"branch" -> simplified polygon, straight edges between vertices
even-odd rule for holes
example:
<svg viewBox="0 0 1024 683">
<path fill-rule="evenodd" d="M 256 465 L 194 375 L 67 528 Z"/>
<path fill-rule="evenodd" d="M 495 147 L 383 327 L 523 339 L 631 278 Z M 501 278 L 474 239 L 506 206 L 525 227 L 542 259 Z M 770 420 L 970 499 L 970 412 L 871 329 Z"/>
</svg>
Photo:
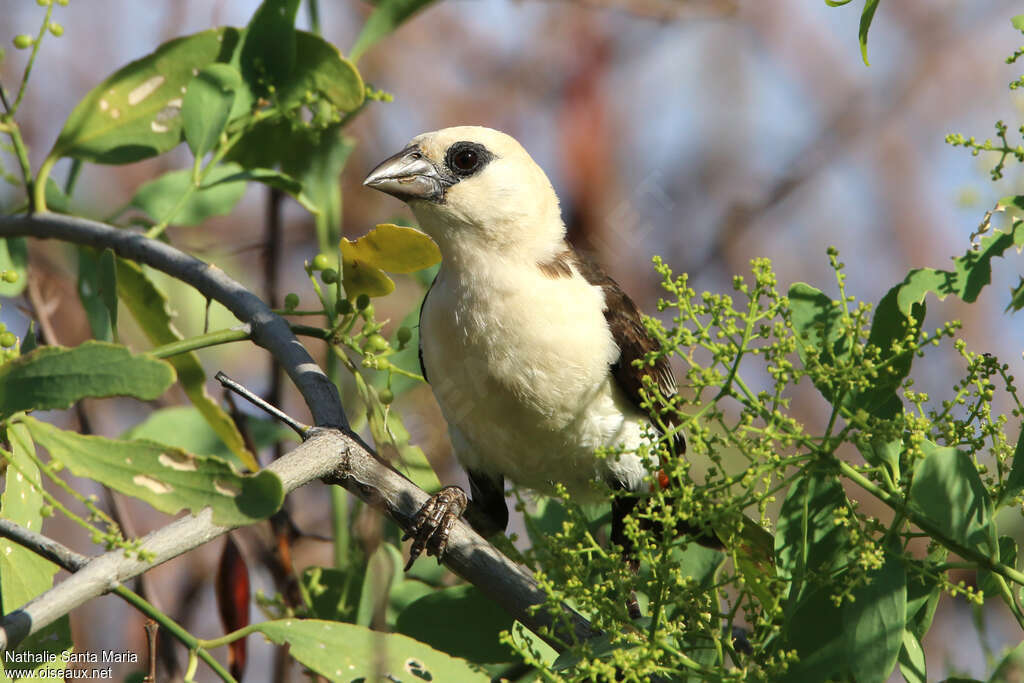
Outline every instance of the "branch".
<svg viewBox="0 0 1024 683">
<path fill-rule="evenodd" d="M 347 428 L 337 389 L 291 332 L 286 322 L 278 316 L 260 299 L 214 265 L 208 264 L 162 242 L 147 238 L 143 235 L 79 217 L 48 213 L 29 216 L 0 216 L 0 237 L 26 236 L 45 239 L 52 238 L 102 249 L 110 247 L 121 257 L 154 267 L 192 286 L 205 296 L 223 304 L 240 320 L 251 325 L 252 341 L 270 352 L 284 367 L 302 395 L 318 426 Z"/>
<path fill-rule="evenodd" d="M 71 572 L 81 569 L 89 562 L 89 558 L 70 549 L 58 542 L 28 529 L 6 519 L 0 519 L 0 536 L 10 540 L 64 569 Z"/>
<path fill-rule="evenodd" d="M 187 283 L 231 310 L 242 322 L 251 325 L 253 340 L 276 357 L 297 385 L 319 426 L 347 425 L 337 390 L 290 331 L 289 326 L 257 297 L 219 270 L 166 244 L 97 222 L 70 216 L 47 214 L 32 216 L 0 216 L 0 238 L 22 236 L 57 239 L 99 248 L 112 248 L 119 256 L 147 264 Z M 64 581 L 0 620 L 0 651 L 14 647 L 24 639 L 75 608 L 162 563 L 228 532 L 231 528 L 213 524 L 209 509 L 197 515 L 183 517 L 145 536 L 139 549 L 154 559 L 145 563 L 118 550 L 100 555 Z M 344 429 L 311 429 L 305 442 L 266 468 L 280 476 L 286 493 L 316 479 L 342 486 L 367 503 L 380 508 L 405 530 L 428 495 L 399 473 L 385 464 L 361 439 Z M 533 610 L 547 599 L 527 570 L 517 565 L 480 537 L 466 522 L 460 519 L 453 529 L 444 561 L 450 570 L 476 586 L 508 612 L 559 650 L 568 642 L 590 638 L 598 634 L 584 618 L 566 606 L 557 620 L 546 609 Z"/>
</svg>

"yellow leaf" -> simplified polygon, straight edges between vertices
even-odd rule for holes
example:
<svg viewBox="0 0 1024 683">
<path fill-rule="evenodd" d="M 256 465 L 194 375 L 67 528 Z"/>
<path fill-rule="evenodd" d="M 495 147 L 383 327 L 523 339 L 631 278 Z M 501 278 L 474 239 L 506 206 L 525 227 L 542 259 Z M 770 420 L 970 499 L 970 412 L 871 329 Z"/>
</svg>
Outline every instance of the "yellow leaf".
<svg viewBox="0 0 1024 683">
<path fill-rule="evenodd" d="M 441 257 L 438 247 L 429 237 L 416 229 L 389 224 L 381 224 L 353 242 L 343 237 L 340 244 L 343 262 L 343 283 L 346 295 L 350 300 L 362 293 L 375 297 L 384 296 L 394 290 L 394 283 L 383 271 L 398 273 L 411 273 L 431 266 L 439 262 Z"/>
</svg>

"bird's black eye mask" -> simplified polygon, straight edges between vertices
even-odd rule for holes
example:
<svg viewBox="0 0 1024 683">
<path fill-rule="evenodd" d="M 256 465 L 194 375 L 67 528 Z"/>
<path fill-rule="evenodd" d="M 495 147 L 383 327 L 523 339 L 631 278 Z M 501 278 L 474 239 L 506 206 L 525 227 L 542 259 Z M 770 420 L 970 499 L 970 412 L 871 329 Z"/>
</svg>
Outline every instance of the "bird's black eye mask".
<svg viewBox="0 0 1024 683">
<path fill-rule="evenodd" d="M 455 177 L 455 181 L 470 177 L 480 172 L 495 156 L 485 147 L 478 143 L 466 141 L 460 141 L 451 145 L 448 149 L 445 156 L 445 166 L 447 171 Z"/>
</svg>

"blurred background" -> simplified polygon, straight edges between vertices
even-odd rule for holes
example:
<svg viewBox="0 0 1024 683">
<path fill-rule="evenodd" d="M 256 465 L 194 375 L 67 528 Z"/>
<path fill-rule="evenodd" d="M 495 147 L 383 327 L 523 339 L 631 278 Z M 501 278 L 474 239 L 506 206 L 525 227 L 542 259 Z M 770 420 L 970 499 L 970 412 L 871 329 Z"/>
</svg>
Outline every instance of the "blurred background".
<svg viewBox="0 0 1024 683">
<path fill-rule="evenodd" d="M 653 312 L 660 288 L 649 258 L 658 253 L 676 272 L 687 271 L 696 290 L 730 291 L 732 275 L 748 273 L 751 257 L 771 257 L 782 290 L 801 280 L 837 295 L 825 248 L 835 245 L 847 267 L 847 292 L 873 303 L 914 267 L 945 267 L 968 247 L 970 234 L 999 197 L 1022 192 L 1021 174 L 1012 168 L 998 183 L 987 176 L 996 159 L 973 156 L 942 141 L 950 131 L 991 138 L 997 118 L 1015 129 L 1024 116 L 1024 99 L 1005 88 L 1021 71 L 1003 62 L 1023 41 L 1009 19 L 1021 6 L 1011 0 L 936 0 L 926 3 L 882 3 L 871 29 L 866 67 L 856 42 L 861 2 L 838 8 L 800 0 L 447 0 L 429 7 L 362 57 L 358 66 L 367 82 L 394 95 L 393 103 L 373 103 L 348 131 L 358 143 L 342 176 L 343 234 L 354 239 L 377 223 L 412 218 L 398 201 L 360 187 L 367 171 L 420 132 L 466 123 L 500 128 L 518 138 L 553 180 L 574 243 L 592 252 L 646 312 Z M 55 13 L 66 33 L 44 44 L 19 119 L 37 169 L 73 106 L 105 76 L 168 39 L 219 25 L 245 26 L 258 3 L 254 0 L 75 0 Z M 275 306 L 291 291 L 314 303 L 301 263 L 317 252 L 311 217 L 287 198 L 281 208 L 285 229 L 267 270 L 267 190 L 253 187 L 233 214 L 169 233 L 172 242 L 221 267 L 263 296 L 273 272 Z M 998 602 L 980 616 L 984 628 L 977 637 L 968 603 L 944 598 L 925 645 L 931 674 L 985 675 L 991 654 L 1020 640 L 1020 631 Z M 947 319 L 961 318 L 969 347 L 998 355 L 1021 377 L 1024 318 L 1003 313 L 1021 269 L 1011 260 L 996 260 L 992 283 L 975 306 L 929 300 L 928 330 Z M 210 579 L 220 550 L 216 542 L 151 572 L 147 592 L 201 638 L 219 635 Z M 62 245 L 35 243 L 31 248 L 36 304 L 44 304 L 58 342 L 73 346 L 90 335 L 74 290 L 74 261 Z M 122 167 L 85 166 L 75 195 L 81 212 L 102 219 L 127 202 L 142 182 L 191 163 L 184 147 L 156 159 Z M 141 617 L 111 596 L 76 610 L 71 617 L 78 650 L 144 650 Z M 451 459 L 445 426 L 428 390 L 423 386 L 401 397 L 396 408 L 447 484 L 465 482 Z M 220 368 L 259 392 L 271 390 L 268 355 L 253 346 L 240 344 L 201 352 L 208 375 Z M 323 36 L 347 52 L 372 6 L 350 0 L 320 4 Z M 129 401 L 88 402 L 93 431 L 114 436 L 144 416 L 145 407 Z M 310 486 L 290 499 L 292 518 L 306 532 L 329 535 L 324 487 Z M 920 390 L 945 393 L 964 372 L 959 356 L 939 353 L 914 372 Z M 2 0 L 1 40 L 37 31 L 42 9 L 28 0 Z M 422 287 L 405 277 L 394 295 L 377 303 L 377 316 L 398 322 L 419 303 Z M 178 327 L 187 334 L 203 330 L 203 300 L 173 287 Z M 330 544 L 307 539 L 296 545 L 296 566 L 329 562 Z M 247 681 L 271 680 L 270 651 L 253 642 Z M 17 83 L 27 55 L 8 44 L 0 76 L 8 89 Z M 130 506 L 137 534 L 167 521 L 143 506 Z M 2 320 L 21 335 L 27 322 L 15 302 L 3 302 Z M 309 415 L 289 386 L 279 399 L 299 420 Z M 267 541 L 256 531 L 238 535 L 246 553 L 261 552 Z M 812 425 L 820 409 L 810 401 L 794 409 Z M 0 184 L 0 205 L 11 206 L 17 190 Z M 1021 525 L 1005 519 L 1003 525 L 1022 542 Z M 256 586 L 274 592 L 270 577 L 256 575 Z M 65 159 L 53 173 L 60 182 L 67 170 Z M 303 7 L 298 25 L 310 25 Z"/>
</svg>

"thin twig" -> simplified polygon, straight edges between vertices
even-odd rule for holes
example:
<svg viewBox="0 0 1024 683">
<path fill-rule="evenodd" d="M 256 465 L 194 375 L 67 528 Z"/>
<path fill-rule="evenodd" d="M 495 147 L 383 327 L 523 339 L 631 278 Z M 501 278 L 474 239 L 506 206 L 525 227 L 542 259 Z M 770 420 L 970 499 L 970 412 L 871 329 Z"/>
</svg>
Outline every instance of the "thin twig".
<svg viewBox="0 0 1024 683">
<path fill-rule="evenodd" d="M 300 437 L 305 438 L 310 429 L 309 425 L 301 423 L 253 393 L 229 377 L 222 371 L 217 371 L 215 377 L 223 386 L 237 394 L 293 429 Z"/>
<path fill-rule="evenodd" d="M 68 571 L 74 572 L 87 565 L 90 558 L 74 551 L 60 543 L 43 535 L 27 529 L 7 519 L 0 519 L 0 537 L 6 538 L 42 557 Z"/>
</svg>

